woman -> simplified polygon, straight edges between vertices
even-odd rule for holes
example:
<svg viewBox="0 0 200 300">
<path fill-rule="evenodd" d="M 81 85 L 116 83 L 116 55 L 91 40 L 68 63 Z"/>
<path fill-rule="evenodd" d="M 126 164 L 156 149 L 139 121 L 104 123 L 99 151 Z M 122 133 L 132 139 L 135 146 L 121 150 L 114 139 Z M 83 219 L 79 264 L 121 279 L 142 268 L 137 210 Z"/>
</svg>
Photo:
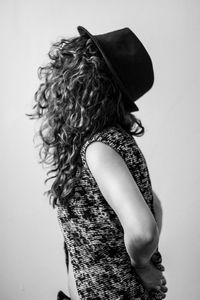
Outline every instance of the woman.
<svg viewBox="0 0 200 300">
<path fill-rule="evenodd" d="M 162 260 L 158 248 L 159 236 L 161 228 L 161 224 L 156 213 L 154 201 L 159 200 L 154 195 L 146 162 L 144 157 L 136 142 L 134 136 L 140 136 L 145 132 L 142 123 L 132 114 L 139 109 L 134 102 L 151 88 L 154 79 L 152 63 L 147 51 L 133 32 L 128 27 L 118 30 L 94 36 L 81 26 L 77 27 L 81 36 L 62 40 L 53 44 L 49 53 L 50 61 L 48 65 L 39 68 L 40 79 L 44 79 L 35 94 L 34 113 L 27 115 L 33 118 L 38 118 L 42 120 L 39 132 L 42 142 L 40 150 L 41 162 L 49 164 L 52 169 L 48 172 L 55 175 L 46 179 L 54 178 L 51 188 L 47 193 L 53 208 L 57 207 L 57 215 L 64 239 L 64 246 L 68 271 L 70 296 L 72 300 L 87 299 L 122 299 L 126 300 L 131 299 L 163 299 L 167 291 L 166 282 L 163 272 Z M 61 290 L 56 299 L 70 299 Z"/>
</svg>

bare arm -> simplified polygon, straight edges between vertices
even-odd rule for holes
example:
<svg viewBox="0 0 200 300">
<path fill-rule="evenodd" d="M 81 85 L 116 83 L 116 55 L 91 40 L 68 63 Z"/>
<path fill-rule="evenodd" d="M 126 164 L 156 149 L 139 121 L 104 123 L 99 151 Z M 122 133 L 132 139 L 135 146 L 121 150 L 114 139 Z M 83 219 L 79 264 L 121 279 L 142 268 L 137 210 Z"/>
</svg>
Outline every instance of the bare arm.
<svg viewBox="0 0 200 300">
<path fill-rule="evenodd" d="M 161 232 L 162 226 L 163 212 L 161 202 L 158 197 L 156 193 L 155 192 L 154 190 L 153 192 L 153 200 L 154 206 L 155 216 L 159 232 L 160 234 Z"/>
<path fill-rule="evenodd" d="M 93 142 L 86 148 L 86 159 L 88 166 L 96 181 L 104 197 L 116 213 L 118 216 L 124 230 L 125 244 L 129 255 L 133 264 L 143 265 L 149 261 L 158 244 L 159 234 L 157 224 L 137 185 L 125 162 L 117 152 L 106 144 L 99 142 Z"/>
</svg>

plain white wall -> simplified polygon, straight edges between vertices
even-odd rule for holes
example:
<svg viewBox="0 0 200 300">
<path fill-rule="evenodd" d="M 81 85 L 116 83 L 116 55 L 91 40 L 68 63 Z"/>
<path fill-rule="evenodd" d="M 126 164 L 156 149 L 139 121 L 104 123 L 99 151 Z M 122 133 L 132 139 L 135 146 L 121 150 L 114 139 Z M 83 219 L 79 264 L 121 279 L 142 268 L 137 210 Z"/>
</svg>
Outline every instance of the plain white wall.
<svg viewBox="0 0 200 300">
<path fill-rule="evenodd" d="M 24 114 L 31 111 L 34 93 L 38 87 L 37 68 L 48 60 L 47 55 L 51 43 L 62 37 L 77 36 L 76 26 L 81 24 L 94 34 L 106 32 L 128 26 L 141 38 L 152 58 L 155 71 L 155 82 L 153 88 L 137 102 L 140 110 L 136 115 L 142 120 L 147 133 L 137 140 L 146 157 L 151 175 L 152 183 L 162 202 L 164 211 L 163 229 L 160 242 L 169 290 L 167 300 L 197 300 L 200 290 L 198 274 L 199 268 L 200 238 L 199 213 L 200 208 L 199 197 L 200 144 L 199 99 L 200 73 L 200 5 L 198 0 L 169 0 L 165 1 L 155 0 L 125 0 L 98 0 L 72 0 L 1 0 L 0 4 L 1 56 L 0 54 L 1 110 L 0 120 L 1 148 L 0 162 L 1 170 L 1 205 L 0 226 L 1 238 L 0 299 L 5 300 L 45 300 L 55 300 L 58 289 L 67 292 L 67 279 L 63 248 L 63 240 L 55 212 L 48 203 L 47 198 L 42 194 L 48 189 L 44 184 L 46 173 L 38 163 L 38 155 L 32 141 L 33 137 L 34 125 Z"/>
</svg>

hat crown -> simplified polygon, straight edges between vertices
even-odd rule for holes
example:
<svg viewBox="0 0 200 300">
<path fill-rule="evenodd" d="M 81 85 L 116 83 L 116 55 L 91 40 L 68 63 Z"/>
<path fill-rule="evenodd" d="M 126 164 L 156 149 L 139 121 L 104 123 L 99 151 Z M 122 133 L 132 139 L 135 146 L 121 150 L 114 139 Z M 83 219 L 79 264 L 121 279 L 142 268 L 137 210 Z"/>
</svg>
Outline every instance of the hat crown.
<svg viewBox="0 0 200 300">
<path fill-rule="evenodd" d="M 135 104 L 135 100 L 136 101 L 152 87 L 154 80 L 154 75 L 152 63 L 151 59 L 149 55 L 144 46 L 135 34 L 127 27 L 106 33 L 102 34 L 95 35 L 91 35 L 86 29 L 81 26 L 78 26 L 78 30 L 80 34 L 87 34 L 93 41 L 97 47 L 100 51 L 108 67 L 113 75 L 114 80 L 116 81 L 122 91 L 124 103 L 126 108 L 133 110 L 138 110 L 138 108 Z"/>
</svg>

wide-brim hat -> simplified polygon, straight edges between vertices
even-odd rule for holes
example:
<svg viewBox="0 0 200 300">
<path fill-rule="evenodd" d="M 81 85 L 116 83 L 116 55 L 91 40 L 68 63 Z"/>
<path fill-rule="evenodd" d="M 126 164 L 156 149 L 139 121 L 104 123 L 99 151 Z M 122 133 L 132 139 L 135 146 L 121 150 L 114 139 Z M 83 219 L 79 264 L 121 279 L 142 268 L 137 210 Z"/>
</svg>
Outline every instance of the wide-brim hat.
<svg viewBox="0 0 200 300">
<path fill-rule="evenodd" d="M 139 110 L 135 103 L 139 98 L 143 95 L 152 87 L 154 80 L 154 73 L 151 59 L 147 51 L 144 46 L 135 34 L 127 27 L 106 33 L 97 35 L 93 35 L 82 26 L 78 26 L 77 29 L 80 35 L 86 35 L 91 38 L 94 43 L 101 53 L 107 65 L 113 76 L 113 78 L 120 88 L 123 97 L 123 101 L 125 108 L 131 111 L 137 111 Z"/>
</svg>

